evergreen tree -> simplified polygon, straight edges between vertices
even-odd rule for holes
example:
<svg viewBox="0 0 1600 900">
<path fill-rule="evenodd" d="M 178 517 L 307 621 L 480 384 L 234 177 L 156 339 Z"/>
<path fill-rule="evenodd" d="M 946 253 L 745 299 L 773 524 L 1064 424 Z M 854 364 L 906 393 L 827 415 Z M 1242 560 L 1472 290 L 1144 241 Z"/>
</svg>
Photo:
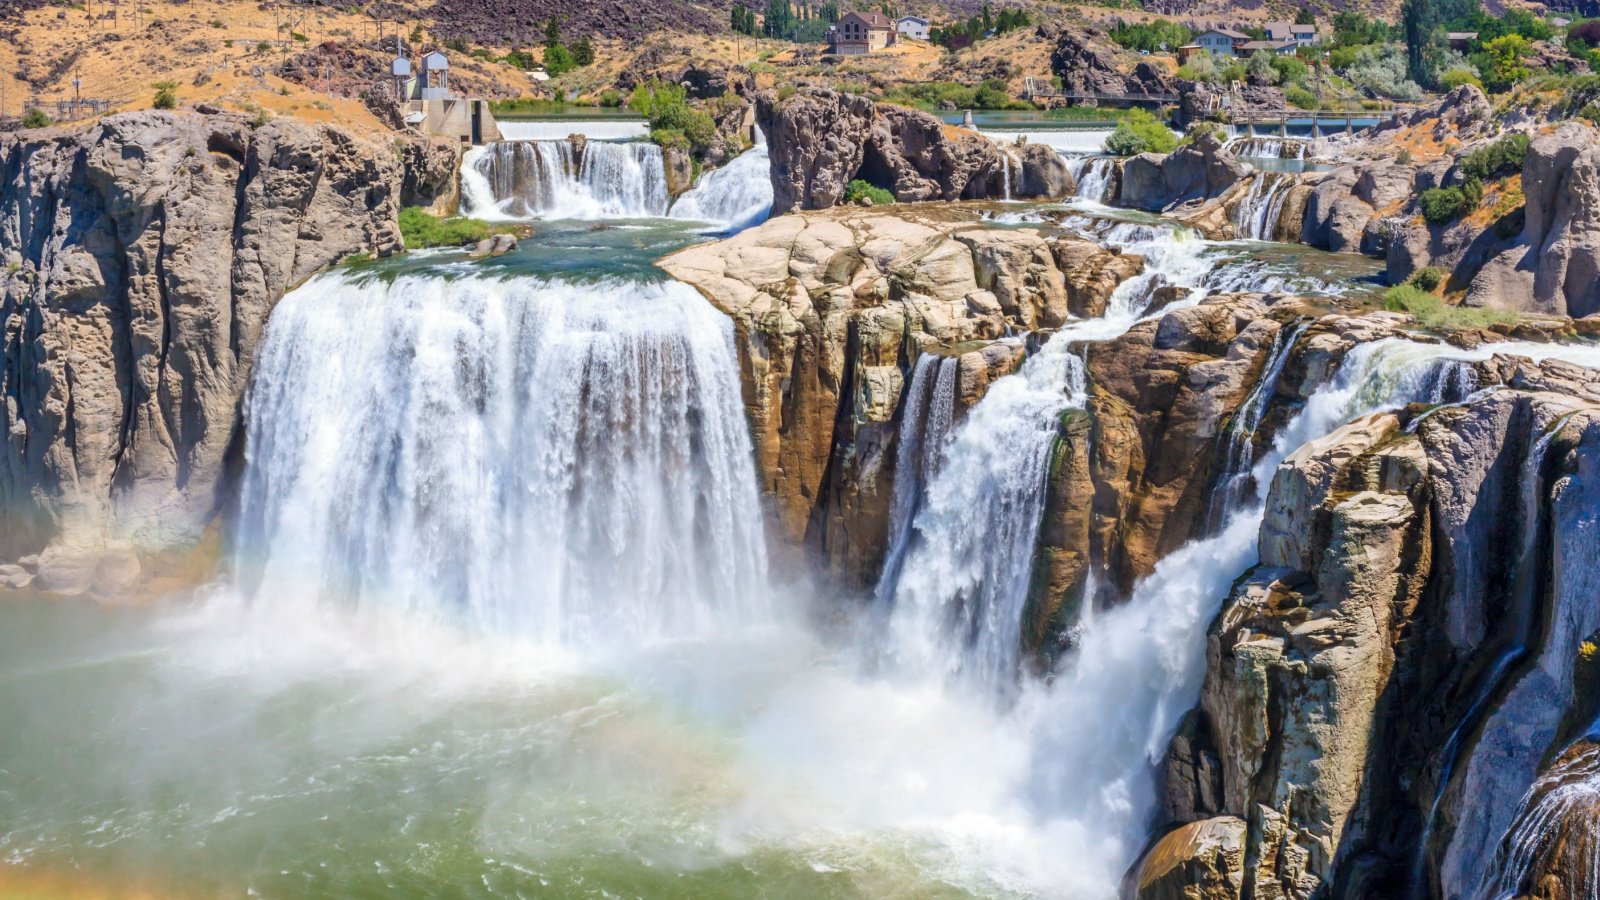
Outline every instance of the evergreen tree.
<svg viewBox="0 0 1600 900">
<path fill-rule="evenodd" d="M 1295 19 L 1295 24 L 1306 25 L 1315 24 L 1315 15 L 1309 7 L 1301 7 L 1298 12 Z"/>
<path fill-rule="evenodd" d="M 581 67 L 591 65 L 595 59 L 595 52 L 590 38 L 585 36 L 572 45 L 571 51 L 574 62 Z"/>
<path fill-rule="evenodd" d="M 559 20 L 554 14 L 548 21 L 545 28 L 545 47 L 555 47 L 561 43 L 561 34 Z"/>
</svg>

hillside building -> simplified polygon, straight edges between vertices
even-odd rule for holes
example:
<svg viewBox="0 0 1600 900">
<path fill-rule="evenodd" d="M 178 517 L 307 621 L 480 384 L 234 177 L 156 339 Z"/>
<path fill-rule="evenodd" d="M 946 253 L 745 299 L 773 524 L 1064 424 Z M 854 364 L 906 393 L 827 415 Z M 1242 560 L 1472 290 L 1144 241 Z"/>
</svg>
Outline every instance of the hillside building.
<svg viewBox="0 0 1600 900">
<path fill-rule="evenodd" d="M 913 15 L 907 15 L 897 20 L 897 29 L 900 36 L 913 40 L 926 41 L 930 39 L 931 31 L 931 22 L 927 19 Z"/>
<path fill-rule="evenodd" d="M 1224 28 L 1215 28 L 1197 35 L 1193 44 L 1214 56 L 1227 58 L 1238 55 L 1238 48 L 1251 40 L 1250 36 L 1232 29 Z"/>
<path fill-rule="evenodd" d="M 851 12 L 841 17 L 827 32 L 828 53 L 839 55 L 862 55 L 883 49 L 894 44 L 898 34 L 895 20 L 880 12 Z"/>
<path fill-rule="evenodd" d="M 1296 45 L 1313 46 L 1319 43 L 1321 39 L 1318 27 L 1314 24 L 1302 24 L 1284 21 L 1268 22 L 1264 27 L 1269 40 L 1280 43 L 1293 41 Z"/>
</svg>

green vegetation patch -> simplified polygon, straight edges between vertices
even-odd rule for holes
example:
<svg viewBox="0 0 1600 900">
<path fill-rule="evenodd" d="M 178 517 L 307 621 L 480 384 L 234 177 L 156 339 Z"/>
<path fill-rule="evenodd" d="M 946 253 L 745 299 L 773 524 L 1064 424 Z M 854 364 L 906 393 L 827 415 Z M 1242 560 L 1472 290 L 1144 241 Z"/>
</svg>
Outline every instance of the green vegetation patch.
<svg viewBox="0 0 1600 900">
<path fill-rule="evenodd" d="M 1145 152 L 1168 153 L 1177 148 L 1178 136 L 1148 112 L 1141 110 L 1133 110 L 1120 121 L 1105 143 L 1106 152 L 1119 156 L 1129 156 Z"/>
<path fill-rule="evenodd" d="M 1390 289 L 1383 294 L 1383 307 L 1391 311 L 1409 313 L 1427 328 L 1440 331 L 1478 330 L 1516 321 L 1519 317 L 1516 313 L 1500 310 L 1447 306 L 1441 298 L 1412 284 L 1403 284 Z"/>
<path fill-rule="evenodd" d="M 844 198 L 845 204 L 858 204 L 863 200 L 869 200 L 873 206 L 889 204 L 896 202 L 895 196 L 888 190 L 875 186 L 862 179 L 855 179 L 848 184 Z"/>
<path fill-rule="evenodd" d="M 445 218 L 433 215 L 421 207 L 407 207 L 402 209 L 398 217 L 398 223 L 407 249 L 417 249 L 433 247 L 453 247 L 476 243 L 498 231 L 488 223 L 477 219 L 459 217 Z"/>
</svg>

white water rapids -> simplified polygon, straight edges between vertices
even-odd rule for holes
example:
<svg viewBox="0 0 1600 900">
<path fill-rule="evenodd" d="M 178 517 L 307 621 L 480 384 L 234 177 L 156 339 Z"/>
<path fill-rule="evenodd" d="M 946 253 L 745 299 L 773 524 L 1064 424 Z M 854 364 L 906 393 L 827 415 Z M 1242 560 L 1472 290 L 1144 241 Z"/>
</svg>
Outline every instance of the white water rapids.
<svg viewBox="0 0 1600 900">
<path fill-rule="evenodd" d="M 646 142 L 588 141 L 580 153 L 571 140 L 501 141 L 474 148 L 465 154 L 461 170 L 462 210 L 464 215 L 493 221 L 530 218 L 563 219 L 641 218 L 665 216 L 670 202 L 661 148 Z"/>
</svg>

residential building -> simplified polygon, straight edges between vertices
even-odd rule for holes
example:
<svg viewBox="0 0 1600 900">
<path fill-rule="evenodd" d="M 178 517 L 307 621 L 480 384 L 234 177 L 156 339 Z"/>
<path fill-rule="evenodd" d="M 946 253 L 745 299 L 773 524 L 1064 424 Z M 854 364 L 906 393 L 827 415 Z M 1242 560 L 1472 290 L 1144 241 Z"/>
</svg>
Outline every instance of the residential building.
<svg viewBox="0 0 1600 900">
<path fill-rule="evenodd" d="M 843 15 L 827 32 L 828 52 L 837 55 L 862 55 L 886 48 L 894 43 L 898 34 L 895 21 L 881 12 L 853 12 Z"/>
<path fill-rule="evenodd" d="M 1264 27 L 1269 39 L 1276 42 L 1292 41 L 1300 45 L 1312 46 L 1320 42 L 1321 36 L 1318 27 L 1314 24 L 1303 24 L 1284 21 L 1268 22 Z"/>
<path fill-rule="evenodd" d="M 1293 55 L 1300 45 L 1295 40 L 1250 40 L 1241 45 L 1236 45 L 1236 50 L 1240 56 L 1250 56 L 1259 51 L 1264 50 L 1277 55 Z"/>
<path fill-rule="evenodd" d="M 914 40 L 925 41 L 929 40 L 931 31 L 931 22 L 919 16 L 909 15 L 896 20 L 899 35 Z"/>
<path fill-rule="evenodd" d="M 1249 36 L 1236 30 L 1225 28 L 1217 28 L 1203 32 L 1196 37 L 1194 44 L 1214 56 L 1223 57 L 1231 57 L 1237 55 L 1237 47 L 1251 40 Z"/>
</svg>

